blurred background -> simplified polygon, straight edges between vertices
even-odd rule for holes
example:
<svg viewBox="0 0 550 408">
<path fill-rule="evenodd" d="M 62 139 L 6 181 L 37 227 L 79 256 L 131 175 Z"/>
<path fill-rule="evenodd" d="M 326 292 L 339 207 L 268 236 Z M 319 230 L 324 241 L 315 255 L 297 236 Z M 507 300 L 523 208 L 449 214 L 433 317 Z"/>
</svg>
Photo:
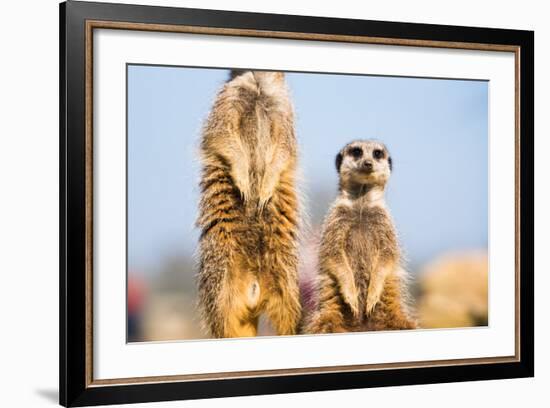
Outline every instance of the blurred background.
<svg viewBox="0 0 550 408">
<path fill-rule="evenodd" d="M 337 176 L 334 164 L 335 155 L 343 145 L 354 139 L 373 138 L 383 141 L 392 153 L 394 169 L 387 191 L 387 201 L 397 227 L 411 277 L 411 291 L 421 326 L 425 328 L 469 327 L 488 325 L 488 122 L 488 82 L 478 81 L 299 73 L 287 73 L 287 80 L 295 106 L 301 175 L 300 188 L 305 198 L 304 206 L 309 225 L 302 250 L 301 278 L 307 287 L 315 273 L 315 246 L 322 220 L 337 191 Z M 228 76 L 228 70 L 177 67 L 128 65 L 128 217 L 128 341 L 159 341 L 203 338 L 196 307 L 195 258 L 199 232 L 194 226 L 199 195 L 198 183 L 200 167 L 197 157 L 201 128 L 217 92 Z M 270 334 L 269 326 L 263 322 L 261 333 Z"/>
</svg>

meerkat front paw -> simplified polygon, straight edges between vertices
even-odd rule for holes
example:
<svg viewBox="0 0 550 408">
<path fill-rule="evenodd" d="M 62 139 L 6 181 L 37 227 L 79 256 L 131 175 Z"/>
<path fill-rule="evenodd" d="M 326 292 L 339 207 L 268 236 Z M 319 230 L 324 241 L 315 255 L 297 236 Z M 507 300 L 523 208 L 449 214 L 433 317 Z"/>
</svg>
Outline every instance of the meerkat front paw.
<svg viewBox="0 0 550 408">
<path fill-rule="evenodd" d="M 239 191 L 241 199 L 244 203 L 249 202 L 249 201 L 251 197 L 251 190 L 249 181 L 248 176 L 248 174 L 244 175 L 242 175 L 238 177 L 240 178 L 234 177 L 235 183 L 236 186 Z"/>
<path fill-rule="evenodd" d="M 264 209 L 274 194 L 275 189 L 278 183 L 278 180 L 274 180 L 274 178 L 264 178 L 260 187 L 258 201 L 258 207 L 262 210 Z"/>
<path fill-rule="evenodd" d="M 366 306 L 365 308 L 367 316 L 368 315 L 370 315 L 373 311 L 380 298 L 380 296 L 374 297 L 376 296 L 371 296 L 370 292 L 367 297 Z"/>
<path fill-rule="evenodd" d="M 249 163 L 247 159 L 235 160 L 231 165 L 231 172 L 230 170 L 231 177 L 235 185 L 239 191 L 243 202 L 248 202 L 251 197 L 251 183 L 250 178 Z"/>
<path fill-rule="evenodd" d="M 372 273 L 369 285 L 368 290 L 366 302 L 366 311 L 367 315 L 371 314 L 374 309 L 376 305 L 380 300 L 384 287 L 386 280 L 392 269 L 393 265 L 389 265 L 377 268 L 376 273 Z"/>
</svg>

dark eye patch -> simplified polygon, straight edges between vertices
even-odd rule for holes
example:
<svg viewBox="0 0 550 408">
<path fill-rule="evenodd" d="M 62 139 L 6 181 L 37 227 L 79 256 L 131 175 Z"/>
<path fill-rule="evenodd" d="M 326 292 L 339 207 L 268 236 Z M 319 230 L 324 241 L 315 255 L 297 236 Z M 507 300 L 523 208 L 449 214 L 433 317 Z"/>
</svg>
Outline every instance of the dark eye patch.
<svg viewBox="0 0 550 408">
<path fill-rule="evenodd" d="M 335 161 L 336 168 L 338 173 L 340 172 L 340 168 L 343 160 L 343 156 L 341 152 L 337 154 Z"/>
<path fill-rule="evenodd" d="M 373 150 L 373 157 L 376 159 L 382 159 L 384 156 L 384 152 L 380 149 L 377 149 Z"/>
<path fill-rule="evenodd" d="M 356 159 L 360 158 L 363 154 L 363 150 L 359 147 L 354 147 L 349 150 L 349 154 Z"/>
</svg>

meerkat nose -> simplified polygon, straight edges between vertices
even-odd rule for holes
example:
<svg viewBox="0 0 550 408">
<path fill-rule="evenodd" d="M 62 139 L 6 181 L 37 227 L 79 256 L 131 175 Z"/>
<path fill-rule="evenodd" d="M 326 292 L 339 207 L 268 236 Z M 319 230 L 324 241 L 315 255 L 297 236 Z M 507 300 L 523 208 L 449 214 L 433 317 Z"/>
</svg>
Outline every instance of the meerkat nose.
<svg viewBox="0 0 550 408">
<path fill-rule="evenodd" d="M 363 168 L 370 171 L 371 170 L 373 169 L 373 165 L 372 162 L 368 161 L 365 161 L 363 164 Z"/>
</svg>

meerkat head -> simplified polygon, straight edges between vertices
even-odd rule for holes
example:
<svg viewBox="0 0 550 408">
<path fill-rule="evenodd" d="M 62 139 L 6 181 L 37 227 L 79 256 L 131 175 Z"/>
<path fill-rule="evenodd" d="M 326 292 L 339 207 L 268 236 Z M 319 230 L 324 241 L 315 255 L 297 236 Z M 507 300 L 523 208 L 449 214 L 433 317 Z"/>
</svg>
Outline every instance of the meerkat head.
<svg viewBox="0 0 550 408">
<path fill-rule="evenodd" d="M 336 157 L 336 167 L 340 177 L 340 188 L 344 190 L 367 190 L 374 187 L 384 188 L 390 176 L 392 169 L 392 160 L 388 150 L 384 144 L 380 142 L 371 140 L 358 140 L 348 144 L 340 151 Z"/>
</svg>

